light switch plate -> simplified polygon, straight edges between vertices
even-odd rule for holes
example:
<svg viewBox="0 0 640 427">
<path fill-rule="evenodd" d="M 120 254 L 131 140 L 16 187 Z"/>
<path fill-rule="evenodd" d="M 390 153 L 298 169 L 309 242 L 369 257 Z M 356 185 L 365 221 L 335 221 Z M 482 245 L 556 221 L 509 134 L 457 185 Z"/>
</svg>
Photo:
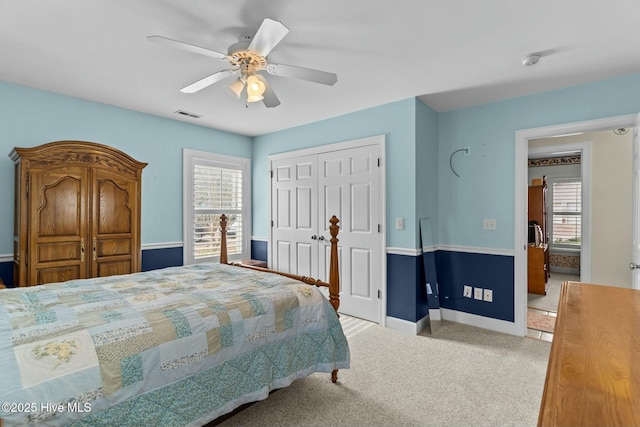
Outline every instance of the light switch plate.
<svg viewBox="0 0 640 427">
<path fill-rule="evenodd" d="M 474 299 L 478 300 L 482 300 L 483 298 L 483 289 L 481 288 L 474 288 Z"/>
</svg>

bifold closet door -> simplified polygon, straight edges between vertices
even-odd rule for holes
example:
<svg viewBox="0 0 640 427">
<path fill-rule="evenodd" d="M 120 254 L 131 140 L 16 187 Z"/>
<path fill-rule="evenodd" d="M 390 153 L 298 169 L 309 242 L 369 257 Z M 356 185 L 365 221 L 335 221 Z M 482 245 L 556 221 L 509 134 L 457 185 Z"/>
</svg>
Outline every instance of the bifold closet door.
<svg viewBox="0 0 640 427">
<path fill-rule="evenodd" d="M 381 246 L 379 199 L 379 150 L 377 145 L 373 145 L 320 154 L 318 158 L 319 217 L 323 219 L 320 225 L 320 256 L 319 261 L 320 279 L 327 280 L 330 263 L 329 224 L 325 219 L 335 214 L 340 220 L 339 251 L 340 279 L 341 283 L 340 312 L 372 321 L 379 322 L 379 307 L 380 301 L 378 294 L 381 284 L 380 250 Z"/>
<path fill-rule="evenodd" d="M 271 269 L 327 280 L 329 275 L 330 245 L 329 218 L 335 214 L 340 220 L 339 247 L 339 265 L 341 288 L 340 312 L 380 323 L 380 305 L 379 292 L 382 281 L 381 252 L 381 228 L 379 145 L 371 145 L 272 161 L 272 216 Z"/>
<path fill-rule="evenodd" d="M 273 175 L 272 182 L 272 268 L 276 270 L 311 277 L 318 277 L 318 208 L 317 155 L 311 155 L 273 161 L 272 166 Z"/>
</svg>

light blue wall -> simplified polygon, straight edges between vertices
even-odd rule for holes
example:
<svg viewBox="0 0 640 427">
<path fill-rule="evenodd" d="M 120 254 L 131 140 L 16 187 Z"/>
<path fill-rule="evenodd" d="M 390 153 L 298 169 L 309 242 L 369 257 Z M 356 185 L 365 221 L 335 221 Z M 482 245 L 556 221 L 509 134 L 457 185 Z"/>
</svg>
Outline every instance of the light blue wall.
<svg viewBox="0 0 640 427">
<path fill-rule="evenodd" d="M 438 178 L 439 174 L 438 153 L 438 113 L 425 104 L 420 100 L 416 99 L 416 214 L 417 222 L 421 218 L 431 218 L 432 232 L 435 236 L 438 228 Z M 419 222 L 415 227 L 419 231 Z M 421 247 L 417 243 L 416 248 Z M 434 242 L 425 244 L 434 244 Z"/>
<path fill-rule="evenodd" d="M 514 249 L 514 218 L 515 134 L 517 130 L 630 114 L 637 114 L 640 109 L 640 73 L 618 78 L 479 106 L 439 114 L 439 215 L 438 244 L 508 249 Z M 471 146 L 471 156 L 465 158 L 458 153 L 454 159 L 455 170 L 462 176 L 457 178 L 449 169 L 449 157 L 455 149 Z M 497 231 L 483 231 L 483 218 L 495 218 L 497 222 Z"/>
<path fill-rule="evenodd" d="M 387 246 L 407 248 L 416 248 L 415 147 L 415 137 L 416 133 L 415 118 L 416 102 L 414 98 L 400 101 L 281 131 L 260 136 L 254 138 L 253 161 L 253 235 L 262 238 L 268 237 L 269 202 L 268 155 L 384 134 L 386 138 L 387 224 Z M 395 230 L 395 217 L 405 217 L 405 230 Z"/>
<path fill-rule="evenodd" d="M 148 165 L 143 171 L 142 196 L 142 244 L 182 241 L 182 148 L 189 148 L 251 158 L 251 138 L 92 102 L 6 83 L 0 81 L 0 169 L 0 251 L 0 255 L 12 254 L 14 203 L 13 177 L 14 166 L 8 155 L 14 147 L 30 147 L 58 140 L 81 140 L 97 142 L 117 148 Z"/>
</svg>

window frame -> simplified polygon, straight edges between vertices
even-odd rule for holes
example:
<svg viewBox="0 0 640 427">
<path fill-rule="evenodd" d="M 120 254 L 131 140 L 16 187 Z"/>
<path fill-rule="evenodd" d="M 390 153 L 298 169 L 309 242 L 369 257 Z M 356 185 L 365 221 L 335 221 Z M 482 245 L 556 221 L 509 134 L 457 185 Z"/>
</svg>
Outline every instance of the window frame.
<svg viewBox="0 0 640 427">
<path fill-rule="evenodd" d="M 570 250 L 581 250 L 583 239 L 583 231 L 584 223 L 583 225 L 584 205 L 584 188 L 581 177 L 569 177 L 555 178 L 551 181 L 550 190 L 550 198 L 549 223 L 551 231 L 550 235 L 549 244 L 551 248 Z M 554 185 L 564 183 L 576 183 L 574 182 L 580 183 L 580 206 L 581 208 L 579 212 L 557 211 L 554 210 Z M 574 216 L 580 218 L 580 244 L 560 243 L 554 243 L 554 215 Z"/>
<path fill-rule="evenodd" d="M 251 159 L 215 153 L 184 148 L 183 153 L 183 264 L 186 265 L 205 262 L 219 262 L 219 256 L 198 259 L 194 258 L 194 216 L 193 175 L 195 165 L 201 165 L 241 170 L 242 174 L 242 207 L 241 211 L 242 217 L 242 254 L 229 254 L 229 260 L 238 260 L 250 258 L 251 231 Z"/>
</svg>

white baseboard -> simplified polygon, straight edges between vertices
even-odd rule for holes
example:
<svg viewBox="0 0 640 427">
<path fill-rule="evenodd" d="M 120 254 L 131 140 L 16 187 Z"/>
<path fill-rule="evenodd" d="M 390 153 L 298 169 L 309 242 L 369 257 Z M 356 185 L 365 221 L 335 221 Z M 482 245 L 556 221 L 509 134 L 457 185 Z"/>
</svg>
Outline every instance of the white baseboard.
<svg viewBox="0 0 640 427">
<path fill-rule="evenodd" d="M 0 262 L 9 262 L 13 261 L 13 254 L 0 254 Z"/>
<path fill-rule="evenodd" d="M 442 319 L 480 328 L 486 329 L 517 336 L 524 336 L 516 331 L 515 322 L 510 322 L 502 320 L 491 318 L 454 310 L 441 308 Z"/>
<path fill-rule="evenodd" d="M 432 311 L 438 311 L 437 316 L 440 317 L 439 310 L 430 310 L 430 314 L 424 317 L 415 323 L 405 320 L 387 316 L 386 319 L 386 327 L 400 332 L 409 334 L 413 335 L 417 335 L 425 329 L 429 327 L 430 317 Z M 436 315 L 434 312 L 434 316 Z"/>
</svg>

